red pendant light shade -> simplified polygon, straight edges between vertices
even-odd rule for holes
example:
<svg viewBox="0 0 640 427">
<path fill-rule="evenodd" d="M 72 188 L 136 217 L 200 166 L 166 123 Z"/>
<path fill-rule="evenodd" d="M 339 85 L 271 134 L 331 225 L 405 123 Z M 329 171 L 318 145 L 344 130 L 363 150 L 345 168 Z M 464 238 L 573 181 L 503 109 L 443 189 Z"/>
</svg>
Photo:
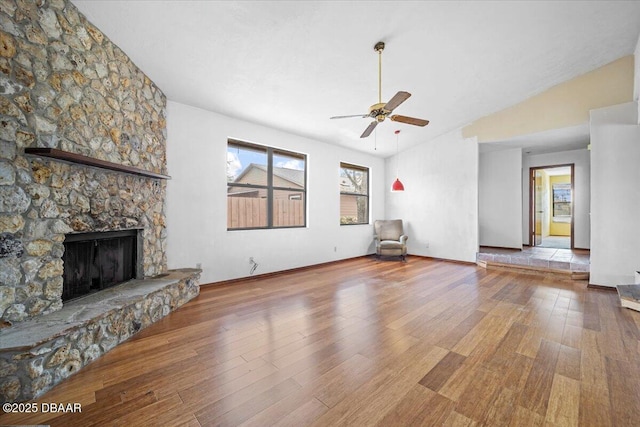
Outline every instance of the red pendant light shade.
<svg viewBox="0 0 640 427">
<path fill-rule="evenodd" d="M 391 191 L 394 192 L 399 192 L 404 191 L 404 186 L 401 181 L 397 178 L 396 178 L 391 187 Z"/>
<path fill-rule="evenodd" d="M 397 137 L 396 161 L 397 165 L 397 170 L 396 179 L 393 183 L 391 187 L 391 192 L 401 192 L 405 191 L 403 183 L 399 180 L 398 175 L 399 164 L 398 153 L 398 143 L 400 130 L 396 130 L 395 133 Z"/>
</svg>

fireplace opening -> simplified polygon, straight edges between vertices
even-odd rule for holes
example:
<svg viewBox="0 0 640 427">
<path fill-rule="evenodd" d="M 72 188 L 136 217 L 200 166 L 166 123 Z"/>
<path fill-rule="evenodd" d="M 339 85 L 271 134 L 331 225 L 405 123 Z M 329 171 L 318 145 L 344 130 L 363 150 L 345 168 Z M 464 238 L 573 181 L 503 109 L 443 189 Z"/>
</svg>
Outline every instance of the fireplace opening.
<svg viewBox="0 0 640 427">
<path fill-rule="evenodd" d="M 70 234 L 65 236 L 63 261 L 64 265 L 62 301 L 67 301 L 111 287 L 131 279 L 142 278 L 142 266 L 140 261 L 142 253 L 141 248 L 142 240 L 137 229 L 127 230 Z"/>
</svg>

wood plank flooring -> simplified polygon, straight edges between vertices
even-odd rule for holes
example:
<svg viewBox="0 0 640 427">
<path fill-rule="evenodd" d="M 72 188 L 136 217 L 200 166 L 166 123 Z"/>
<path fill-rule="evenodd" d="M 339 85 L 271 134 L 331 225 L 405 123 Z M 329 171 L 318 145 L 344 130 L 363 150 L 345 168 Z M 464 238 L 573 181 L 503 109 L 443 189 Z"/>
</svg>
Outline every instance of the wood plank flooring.
<svg viewBox="0 0 640 427">
<path fill-rule="evenodd" d="M 489 271 L 470 265 L 413 257 L 406 263 L 365 257 L 231 284 L 203 286 L 199 297 L 129 340 L 43 396 L 38 403 L 82 403 L 82 413 L 0 414 L 0 424 L 49 424 L 53 426 L 121 425 L 126 426 L 412 426 L 637 426 L 640 422 L 640 313 L 620 307 L 616 292 L 586 289 L 586 282 L 563 281 L 556 278 L 501 271 Z"/>
</svg>

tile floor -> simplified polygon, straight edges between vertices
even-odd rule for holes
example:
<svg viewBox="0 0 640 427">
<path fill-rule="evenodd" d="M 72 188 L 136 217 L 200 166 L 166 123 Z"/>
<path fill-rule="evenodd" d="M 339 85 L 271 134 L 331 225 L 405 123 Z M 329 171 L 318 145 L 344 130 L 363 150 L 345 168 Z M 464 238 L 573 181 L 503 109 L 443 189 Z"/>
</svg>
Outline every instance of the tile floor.
<svg viewBox="0 0 640 427">
<path fill-rule="evenodd" d="M 552 269 L 573 271 L 580 272 L 589 272 L 589 268 L 590 258 L 588 250 L 576 249 L 564 249 L 537 247 L 525 247 L 521 250 L 517 249 L 496 248 L 488 247 L 481 247 L 477 255 L 477 260 L 517 265 L 522 265 Z"/>
<path fill-rule="evenodd" d="M 542 238 L 542 243 L 538 246 L 546 248 L 569 249 L 571 246 L 571 240 L 569 236 L 547 236 Z"/>
</svg>

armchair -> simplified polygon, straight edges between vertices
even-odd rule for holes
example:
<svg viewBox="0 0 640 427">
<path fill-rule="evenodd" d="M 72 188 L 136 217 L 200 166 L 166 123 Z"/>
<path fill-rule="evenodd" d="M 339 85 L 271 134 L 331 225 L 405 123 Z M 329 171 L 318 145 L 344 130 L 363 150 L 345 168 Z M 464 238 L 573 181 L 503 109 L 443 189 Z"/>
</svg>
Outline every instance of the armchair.
<svg viewBox="0 0 640 427">
<path fill-rule="evenodd" d="M 394 220 L 376 220 L 374 223 L 374 232 L 375 230 L 374 240 L 376 244 L 376 254 L 379 259 L 382 256 L 399 256 L 404 262 L 406 259 L 406 255 L 407 251 L 406 246 L 406 242 L 409 237 L 403 233 L 403 222 L 399 219 Z"/>
</svg>

